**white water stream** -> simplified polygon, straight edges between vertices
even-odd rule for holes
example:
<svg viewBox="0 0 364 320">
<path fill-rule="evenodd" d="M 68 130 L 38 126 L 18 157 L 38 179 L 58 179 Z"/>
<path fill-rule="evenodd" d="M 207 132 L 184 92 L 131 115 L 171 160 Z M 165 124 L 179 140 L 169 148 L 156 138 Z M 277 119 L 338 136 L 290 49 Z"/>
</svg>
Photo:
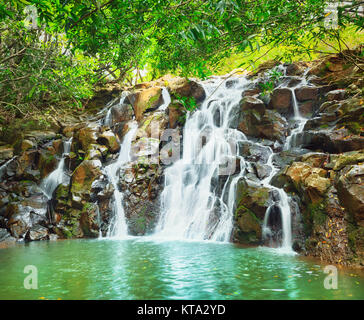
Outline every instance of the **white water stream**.
<svg viewBox="0 0 364 320">
<path fill-rule="evenodd" d="M 72 142 L 72 137 L 68 140 L 63 142 L 63 153 L 61 159 L 58 164 L 57 168 L 46 177 L 42 182 L 40 186 L 41 189 L 48 199 L 48 200 L 52 199 L 52 195 L 57 186 L 65 181 L 65 169 L 64 171 L 65 163 L 65 159 L 67 155 L 69 155 Z"/>
<path fill-rule="evenodd" d="M 112 184 L 114 188 L 113 215 L 107 234 L 107 237 L 117 238 L 120 239 L 124 238 L 128 235 L 128 231 L 123 204 L 123 195 L 118 186 L 118 181 L 119 171 L 123 166 L 131 160 L 131 150 L 132 142 L 135 137 L 136 132 L 138 128 L 137 123 L 133 121 L 134 122 L 129 122 L 129 130 L 124 137 L 122 142 L 120 146 L 120 152 L 117 161 L 105 167 L 104 171 L 109 180 Z"/>
</svg>

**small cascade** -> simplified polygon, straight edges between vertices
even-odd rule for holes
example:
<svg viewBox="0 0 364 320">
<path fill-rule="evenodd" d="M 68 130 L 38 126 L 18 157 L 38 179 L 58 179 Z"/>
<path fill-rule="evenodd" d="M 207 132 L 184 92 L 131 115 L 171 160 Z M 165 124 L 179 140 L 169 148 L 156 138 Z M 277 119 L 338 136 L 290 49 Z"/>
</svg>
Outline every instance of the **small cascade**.
<svg viewBox="0 0 364 320">
<path fill-rule="evenodd" d="M 107 126 L 111 127 L 113 123 L 112 118 L 112 108 L 117 100 L 117 99 L 113 100 L 107 105 L 107 112 L 103 122 L 104 125 Z M 117 104 L 117 105 L 121 105 L 124 103 L 125 99 L 129 93 L 128 91 L 123 91 L 121 94 L 119 101 Z"/>
<path fill-rule="evenodd" d="M 133 121 L 129 123 L 129 130 L 124 137 L 122 142 L 120 146 L 120 152 L 117 161 L 109 165 L 104 168 L 104 172 L 107 177 L 112 184 L 114 188 L 113 215 L 113 217 L 110 223 L 109 228 L 107 233 L 107 237 L 119 238 L 124 238 L 128 235 L 128 231 L 123 205 L 122 203 L 123 199 L 123 195 L 118 186 L 118 180 L 119 172 L 123 165 L 131 160 L 131 156 L 130 154 L 131 150 L 132 142 L 135 137 L 136 132 L 138 128 L 137 123 Z"/>
<path fill-rule="evenodd" d="M 246 78 L 237 79 L 229 89 L 221 85 L 221 78 L 216 78 L 202 84 L 208 97 L 203 103 L 200 109 L 187 116 L 183 137 L 183 157 L 165 170 L 165 186 L 161 196 L 161 215 L 155 233 L 155 237 L 178 239 L 229 241 L 231 236 L 235 188 L 238 178 L 228 179 L 221 191 L 219 187 L 219 174 L 222 166 L 233 163 L 233 172 L 226 170 L 225 175 L 229 176 L 235 173 L 235 166 L 238 155 L 238 142 L 246 140 L 244 134 L 237 130 L 231 128 L 234 117 L 238 112 L 241 94 L 247 83 Z M 244 161 L 241 161 L 241 166 L 244 166 Z"/>
<path fill-rule="evenodd" d="M 98 203 L 96 202 L 95 201 L 96 210 L 97 218 L 99 229 L 99 237 L 98 237 L 99 239 L 102 238 L 102 232 L 101 227 L 102 223 L 102 219 Z"/>
<path fill-rule="evenodd" d="M 171 102 L 171 98 L 170 95 L 168 91 L 164 86 L 162 89 L 163 104 L 158 108 L 158 110 L 163 111 L 165 111 L 167 107 L 168 107 Z"/>
<path fill-rule="evenodd" d="M 247 174 L 246 169 L 252 165 L 243 158 L 239 149 L 239 142 L 247 141 L 245 135 L 234 128 L 234 115 L 238 114 L 238 110 L 242 92 L 254 83 L 243 77 L 236 78 L 229 80 L 229 85 L 221 85 L 221 78 L 216 77 L 202 84 L 206 92 L 207 98 L 199 109 L 192 113 L 188 113 L 183 134 L 183 157 L 165 170 L 165 186 L 161 196 L 161 215 L 153 236 L 162 238 L 225 241 L 229 241 L 233 227 L 233 219 L 236 202 L 236 190 L 239 180 Z M 290 199 L 285 191 L 270 184 L 273 177 L 280 170 L 274 163 L 275 154 L 272 148 L 258 142 L 252 142 L 262 148 L 267 149 L 269 156 L 265 164 L 271 169 L 267 177 L 260 181 L 261 185 L 271 190 L 273 201 L 272 205 L 267 209 L 263 224 L 263 238 L 268 239 L 275 237 L 275 242 L 272 246 L 279 247 L 282 252 L 292 252 L 292 237 Z M 296 88 L 307 84 L 305 73 L 298 85 L 292 88 L 294 120 L 298 123 L 297 127 L 293 130 L 283 146 L 283 150 L 289 150 L 294 143 L 296 135 L 302 131 L 307 119 L 301 116 L 295 94 Z M 220 165 L 228 159 L 240 160 L 240 171 L 227 173 L 227 178 L 221 188 L 221 174 L 219 178 Z M 280 148 L 276 141 L 274 148 Z M 283 82 L 280 87 L 288 87 Z"/>
<path fill-rule="evenodd" d="M 70 152 L 72 141 L 72 137 L 68 140 L 63 142 L 63 153 L 61 159 L 58 164 L 57 168 L 46 177 L 42 182 L 40 186 L 40 187 L 47 198 L 50 200 L 52 199 L 52 194 L 59 184 L 63 183 L 65 178 L 65 160 L 66 156 L 68 156 Z"/>
</svg>

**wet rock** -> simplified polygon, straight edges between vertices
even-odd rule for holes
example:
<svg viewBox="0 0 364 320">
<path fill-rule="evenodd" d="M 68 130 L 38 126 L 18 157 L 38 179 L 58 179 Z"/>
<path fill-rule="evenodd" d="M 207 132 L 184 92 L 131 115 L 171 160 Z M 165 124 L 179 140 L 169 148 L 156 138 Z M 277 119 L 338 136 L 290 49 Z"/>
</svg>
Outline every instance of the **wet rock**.
<svg viewBox="0 0 364 320">
<path fill-rule="evenodd" d="M 97 126 L 93 126 L 89 125 L 89 126 L 82 128 L 81 128 L 75 132 L 75 135 L 72 144 L 71 150 L 74 151 L 78 150 L 78 144 L 81 149 L 86 152 L 89 148 L 91 144 L 97 144 L 97 140 L 99 133 L 99 127 Z"/>
<path fill-rule="evenodd" d="M 343 168 L 348 165 L 352 165 L 364 162 L 364 150 L 359 150 L 361 151 L 356 151 L 348 152 L 340 154 L 334 154 L 330 155 L 329 161 L 325 164 L 325 168 L 330 169 L 337 171 L 341 170 Z"/>
<path fill-rule="evenodd" d="M 251 96 L 255 96 L 260 94 L 261 93 L 261 89 L 259 88 L 255 88 L 251 89 L 248 89 L 243 92 L 242 95 L 243 99 L 245 97 Z"/>
<path fill-rule="evenodd" d="M 134 92 L 127 97 L 128 101 L 130 102 L 133 107 L 134 112 L 136 120 L 139 121 L 142 119 L 143 113 L 153 110 L 159 107 L 163 103 L 162 90 L 160 87 L 151 87 L 146 89 L 139 89 Z"/>
<path fill-rule="evenodd" d="M 337 184 L 337 188 L 338 194 L 340 201 L 349 211 L 353 216 L 355 220 L 360 226 L 364 227 L 364 164 L 359 164 L 357 165 L 347 166 L 343 171 L 338 179 Z"/>
<path fill-rule="evenodd" d="M 143 235 L 151 232 L 154 228 L 156 222 L 159 216 L 160 208 L 159 197 L 163 187 L 162 168 L 155 164 L 147 164 L 135 162 L 127 167 L 120 176 L 120 185 L 121 189 L 124 193 L 124 208 L 128 223 L 128 229 L 130 234 L 137 235 Z"/>
<path fill-rule="evenodd" d="M 51 131 L 33 131 L 26 133 L 24 137 L 27 139 L 35 141 L 38 144 L 44 143 L 51 140 L 55 139 L 57 135 L 55 132 Z"/>
<path fill-rule="evenodd" d="M 99 233 L 99 210 L 97 204 L 92 203 L 88 203 L 84 205 L 81 215 L 80 220 L 80 228 L 81 228 L 84 235 L 84 236 L 89 237 L 95 238 L 98 237 Z"/>
<path fill-rule="evenodd" d="M 241 109 L 244 111 L 249 110 L 254 110 L 258 112 L 261 116 L 263 116 L 266 110 L 265 105 L 262 100 L 252 97 L 248 96 L 244 98 L 243 98 L 240 102 Z"/>
<path fill-rule="evenodd" d="M 244 159 L 248 161 L 255 162 L 261 161 L 262 163 L 266 163 L 268 160 L 270 153 L 269 149 L 268 148 L 254 143 L 249 141 L 243 141 L 239 143 L 239 148 L 240 154 L 244 156 Z"/>
<path fill-rule="evenodd" d="M 35 195 L 29 198 L 26 198 L 18 202 L 13 202 L 8 205 L 6 209 L 5 215 L 8 220 L 7 227 L 10 231 L 13 237 L 18 238 L 25 238 L 26 234 L 33 227 L 39 225 L 43 225 L 47 224 L 49 220 L 47 215 L 48 211 L 47 198 L 42 195 Z"/>
<path fill-rule="evenodd" d="M 303 147 L 308 149 L 315 150 L 320 150 L 331 153 L 340 153 L 350 151 L 364 149 L 364 137 L 356 135 L 351 135 L 345 128 L 340 130 L 326 130 L 314 131 L 312 130 L 303 132 L 303 133 L 298 135 Z"/>
<path fill-rule="evenodd" d="M 303 162 L 309 165 L 314 167 L 321 168 L 326 167 L 327 162 L 329 162 L 329 158 L 330 158 L 329 154 L 325 153 L 322 153 L 310 152 L 301 156 L 297 159 L 298 161 Z"/>
<path fill-rule="evenodd" d="M 97 137 L 97 141 L 99 144 L 107 146 L 108 150 L 112 153 L 115 153 L 120 150 L 120 144 L 117 138 L 113 132 L 111 131 L 105 131 Z"/>
<path fill-rule="evenodd" d="M 146 160 L 153 157 L 158 157 L 159 149 L 159 143 L 160 143 L 159 139 L 143 137 L 136 141 L 132 146 L 132 161 L 133 161 L 139 158 L 143 158 Z"/>
<path fill-rule="evenodd" d="M 87 198 L 90 196 L 92 183 L 102 175 L 101 168 L 101 162 L 98 160 L 84 160 L 75 170 L 72 176 L 72 181 L 71 192 L 77 196 L 81 194 Z"/>
<path fill-rule="evenodd" d="M 62 139 L 57 139 L 52 142 L 53 149 L 54 149 L 56 154 L 60 156 L 61 156 L 64 151 L 63 144 L 63 143 Z"/>
<path fill-rule="evenodd" d="M 16 240 L 16 239 L 12 237 L 10 233 L 4 228 L 0 228 L 0 244 L 3 243 L 15 242 Z"/>
<path fill-rule="evenodd" d="M 327 176 L 327 171 L 321 168 L 314 168 L 307 163 L 299 162 L 295 162 L 285 170 L 285 174 L 298 192 L 309 199 L 311 203 L 316 203 L 322 200 L 331 183 L 330 179 L 326 178 Z"/>
<path fill-rule="evenodd" d="M 111 114 L 111 126 L 113 126 L 119 123 L 123 123 L 124 124 L 129 121 L 132 120 L 133 114 L 133 109 L 131 105 L 127 104 L 123 103 L 125 104 L 118 104 L 114 106 L 112 106 L 110 110 Z"/>
<path fill-rule="evenodd" d="M 40 181 L 40 171 L 38 170 L 38 166 L 39 152 L 36 150 L 29 150 L 24 152 L 13 162 L 7 167 L 7 174 L 12 176 L 11 172 L 14 172 L 15 176 L 20 180 L 30 180 L 38 182 Z"/>
<path fill-rule="evenodd" d="M 292 106 L 292 92 L 290 89 L 286 88 L 276 88 L 278 89 L 274 89 L 271 98 L 269 105 L 269 107 L 275 110 L 284 115 L 288 115 L 293 113 Z"/>
<path fill-rule="evenodd" d="M 327 93 L 326 95 L 326 99 L 329 101 L 331 101 L 344 100 L 346 96 L 346 91 L 343 89 L 337 89 L 339 90 L 334 90 Z"/>
<path fill-rule="evenodd" d="M 163 112 L 155 112 L 143 119 L 140 124 L 136 134 L 136 139 L 138 139 L 142 137 L 159 139 L 160 137 L 163 133 L 167 126 L 168 122 L 167 115 Z"/>
<path fill-rule="evenodd" d="M 30 241 L 43 240 L 47 240 L 48 238 L 49 232 L 47 228 L 38 225 L 36 226 L 31 228 L 27 233 L 25 237 L 26 240 Z"/>
<path fill-rule="evenodd" d="M 182 104 L 178 103 L 172 103 L 168 108 L 168 116 L 169 128 L 174 129 L 176 128 L 178 124 L 182 123 L 182 117 L 184 114 L 184 108 Z"/>
<path fill-rule="evenodd" d="M 270 140 L 277 140 L 282 143 L 283 143 L 288 133 L 288 125 L 287 121 L 276 112 L 272 110 L 266 110 L 263 116 L 255 110 L 247 110 L 243 111 L 242 120 L 237 128 L 245 134 L 249 136 L 260 138 L 266 138 Z"/>
<path fill-rule="evenodd" d="M 241 205 L 246 208 L 252 212 L 260 219 L 264 219 L 266 211 L 270 204 L 270 191 L 268 188 L 260 186 L 259 184 L 250 181 L 243 178 L 239 180 L 237 185 L 236 198 L 236 206 L 238 209 Z"/>
<path fill-rule="evenodd" d="M 198 103 L 202 102 L 206 98 L 206 94 L 202 86 L 196 82 L 185 78 L 177 77 L 172 77 L 167 75 L 156 81 L 164 86 L 166 86 L 172 95 L 176 98 L 185 97 L 192 97 Z"/>
<path fill-rule="evenodd" d="M 14 149 L 8 146 L 0 146 L 0 161 L 4 161 L 8 160 L 12 158 L 14 154 Z"/>
<path fill-rule="evenodd" d="M 26 151 L 30 149 L 32 149 L 36 147 L 36 143 L 30 140 L 24 139 L 21 144 L 21 149 L 22 151 Z"/>
<path fill-rule="evenodd" d="M 40 152 L 39 161 L 39 165 L 38 165 L 40 173 L 42 179 L 47 176 L 53 171 L 55 170 L 57 166 L 59 161 L 55 156 L 54 154 L 48 151 L 43 150 Z"/>
<path fill-rule="evenodd" d="M 318 99 L 319 89 L 316 87 L 309 87 L 305 86 L 307 87 L 303 87 L 297 88 L 295 89 L 295 93 L 297 100 L 301 102 L 304 101 L 310 100 L 314 100 L 314 101 Z"/>
<path fill-rule="evenodd" d="M 293 64 L 289 64 L 286 68 L 286 75 L 289 76 L 299 76 L 303 75 L 304 71 L 305 71 L 305 67 L 296 63 L 291 63 Z"/>
</svg>

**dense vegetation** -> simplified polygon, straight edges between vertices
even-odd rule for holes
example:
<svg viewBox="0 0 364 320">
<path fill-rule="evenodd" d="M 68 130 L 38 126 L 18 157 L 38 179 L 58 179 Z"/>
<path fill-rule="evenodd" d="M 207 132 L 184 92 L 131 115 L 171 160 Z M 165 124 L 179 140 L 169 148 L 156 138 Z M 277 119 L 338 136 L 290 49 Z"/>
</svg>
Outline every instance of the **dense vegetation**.
<svg viewBox="0 0 364 320">
<path fill-rule="evenodd" d="M 190 76 L 202 77 L 226 69 L 224 62 L 234 59 L 235 63 L 229 62 L 229 66 L 247 68 L 268 57 L 289 60 L 295 57 L 342 50 L 358 43 L 362 40 L 363 16 L 357 12 L 364 1 L 354 1 L 338 9 L 337 26 L 329 28 L 325 23 L 331 14 L 326 10 L 328 1 L 324 0 L 177 0 L 173 1 L 161 0 L 80 0 L 76 1 L 62 0 L 13 0 L 0 3 L 0 121 L 8 122 L 17 117 L 31 117 L 33 113 L 45 107 L 50 114 L 60 108 L 82 108 L 85 101 L 92 96 L 92 89 L 95 84 L 112 80 L 124 83 L 143 80 L 139 71 L 145 68 L 149 70 L 147 78 L 154 78 L 168 72 Z M 344 35 L 351 35 L 351 40 L 346 44 Z M 357 42 L 352 43 L 354 32 Z"/>
</svg>

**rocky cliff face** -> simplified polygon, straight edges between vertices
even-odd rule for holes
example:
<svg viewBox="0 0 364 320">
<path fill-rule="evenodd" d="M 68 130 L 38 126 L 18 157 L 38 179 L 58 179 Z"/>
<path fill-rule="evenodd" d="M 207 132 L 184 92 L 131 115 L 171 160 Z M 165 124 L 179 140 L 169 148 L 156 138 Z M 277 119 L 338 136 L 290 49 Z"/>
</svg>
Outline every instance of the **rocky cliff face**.
<svg viewBox="0 0 364 320">
<path fill-rule="evenodd" d="M 238 182 L 232 241 L 248 244 L 268 244 L 262 233 L 263 220 L 269 207 L 271 211 L 268 222 L 279 235 L 281 224 L 278 210 L 274 207 L 275 191 L 261 185 L 261 181 L 269 175 L 268 155 L 264 146 L 269 146 L 277 153 L 272 162 L 281 169 L 273 178 L 271 184 L 286 191 L 290 196 L 294 250 L 332 263 L 364 266 L 364 112 L 363 71 L 340 55 L 309 63 L 297 63 L 284 66 L 287 73 L 274 83 L 275 88 L 267 92 L 259 81 L 243 92 L 236 127 L 253 141 L 260 141 L 261 147 L 246 140 L 240 148 L 243 157 L 252 163 L 243 179 Z M 120 151 L 120 145 L 132 119 L 137 121 L 138 129 L 133 146 L 133 159 L 117 173 L 117 188 L 124 193 L 123 204 L 130 234 L 143 235 L 152 232 L 159 215 L 159 197 L 163 187 L 163 164 L 159 161 L 152 163 L 146 160 L 153 155 L 159 160 L 161 150 L 166 142 L 161 139 L 166 128 L 177 128 L 181 136 L 186 113 L 185 100 L 191 98 L 198 104 L 204 100 L 206 93 L 196 81 L 167 76 L 152 82 L 139 84 L 132 88 L 113 87 L 97 91 L 86 121 L 74 119 L 60 124 L 56 131 L 36 131 L 20 133 L 20 137 L 11 144 L 0 143 L 0 242 L 10 242 L 20 238 L 28 241 L 60 238 L 97 237 L 101 234 L 106 235 L 113 213 L 113 196 L 115 187 L 104 172 L 105 166 L 116 161 Z M 50 198 L 46 196 L 41 184 L 48 175 L 56 169 L 61 157 L 65 157 L 65 176 Z M 301 114 L 308 119 L 301 132 L 296 135 L 288 151 L 281 148 L 297 123 L 292 120 L 294 98 L 298 102 Z M 310 86 L 291 89 L 302 75 L 310 78 L 315 87 Z M 261 65 L 257 72 L 248 76 L 254 80 L 279 63 Z M 159 108 L 164 105 L 163 87 L 168 90 L 171 100 L 167 108 Z M 72 138 L 70 153 L 65 154 L 63 141 Z M 288 84 L 286 88 L 276 87 L 283 81 Z M 122 91 L 124 100 L 118 104 Z"/>
</svg>

